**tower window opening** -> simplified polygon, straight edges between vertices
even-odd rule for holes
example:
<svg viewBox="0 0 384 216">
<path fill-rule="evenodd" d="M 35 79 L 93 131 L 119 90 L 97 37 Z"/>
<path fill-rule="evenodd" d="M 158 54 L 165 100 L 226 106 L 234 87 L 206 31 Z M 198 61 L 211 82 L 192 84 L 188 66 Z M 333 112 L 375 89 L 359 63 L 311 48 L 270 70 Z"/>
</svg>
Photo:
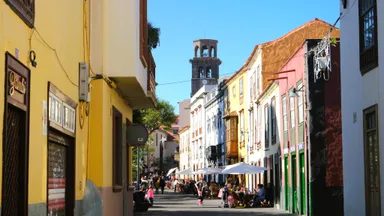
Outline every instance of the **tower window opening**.
<svg viewBox="0 0 384 216">
<path fill-rule="evenodd" d="M 210 47 L 210 53 L 209 51 L 210 57 L 216 57 L 215 54 L 215 47 L 211 46 L 213 47 Z"/>
<path fill-rule="evenodd" d="M 196 46 L 194 51 L 194 55 L 195 57 L 199 57 L 200 55 L 200 51 L 199 46 Z"/>
<path fill-rule="evenodd" d="M 212 78 L 212 72 L 211 67 L 207 67 L 206 71 L 207 70 L 206 78 Z"/>
<path fill-rule="evenodd" d="M 202 57 L 208 57 L 209 54 L 208 47 L 204 45 L 202 48 Z"/>
<path fill-rule="evenodd" d="M 204 74 L 204 68 L 203 67 L 199 67 L 198 71 L 199 73 L 199 78 L 204 78 L 205 77 Z"/>
</svg>

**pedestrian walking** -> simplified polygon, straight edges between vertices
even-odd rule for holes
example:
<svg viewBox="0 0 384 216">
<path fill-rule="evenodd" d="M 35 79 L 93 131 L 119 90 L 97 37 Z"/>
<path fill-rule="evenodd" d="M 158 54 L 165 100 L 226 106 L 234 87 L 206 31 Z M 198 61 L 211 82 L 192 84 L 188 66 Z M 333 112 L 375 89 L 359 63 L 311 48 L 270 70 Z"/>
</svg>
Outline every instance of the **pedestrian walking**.
<svg viewBox="0 0 384 216">
<path fill-rule="evenodd" d="M 160 184 L 159 185 L 161 189 L 161 193 L 163 194 L 164 193 L 164 189 L 166 184 L 164 178 L 164 176 L 162 176 L 160 180 Z"/>
<path fill-rule="evenodd" d="M 153 202 L 154 196 L 153 186 L 151 185 L 150 184 L 148 191 L 147 192 L 147 196 L 149 201 L 151 205 L 152 206 L 153 206 Z"/>
<path fill-rule="evenodd" d="M 198 196 L 197 197 L 198 201 L 198 205 L 201 206 L 203 205 L 203 201 L 204 197 L 203 196 L 203 192 L 201 188 L 196 189 L 198 190 Z"/>
</svg>

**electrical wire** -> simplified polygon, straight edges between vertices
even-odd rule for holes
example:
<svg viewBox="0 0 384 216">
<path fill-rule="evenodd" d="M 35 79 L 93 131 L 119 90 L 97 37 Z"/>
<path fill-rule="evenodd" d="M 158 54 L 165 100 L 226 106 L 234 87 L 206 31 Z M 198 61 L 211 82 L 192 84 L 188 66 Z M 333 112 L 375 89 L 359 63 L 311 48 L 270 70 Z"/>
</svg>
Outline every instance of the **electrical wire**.
<svg viewBox="0 0 384 216">
<path fill-rule="evenodd" d="M 47 43 L 41 35 L 39 31 L 35 28 L 34 29 L 33 27 L 34 31 L 32 31 L 32 34 L 31 39 L 33 35 L 36 32 L 40 39 L 47 48 L 51 49 L 54 53 L 57 60 L 61 68 L 65 74 L 70 83 L 76 87 L 78 87 L 78 85 L 74 82 L 73 82 L 68 73 L 64 67 L 59 56 L 57 52 L 57 50 Z"/>
<path fill-rule="evenodd" d="M 328 36 L 330 34 L 337 24 L 341 19 L 343 17 L 348 13 L 357 1 L 358 0 L 355 0 L 352 4 L 348 11 L 343 15 L 340 15 L 334 23 L 330 28 L 326 35 L 325 34 L 324 38 Z M 191 82 L 191 80 L 179 80 L 181 81 L 176 81 L 167 83 L 163 83 L 157 85 L 159 86 L 163 86 L 168 85 L 178 84 L 182 83 Z M 281 61 L 276 61 L 269 64 L 263 64 L 264 68 L 266 66 L 268 66 L 283 62 L 283 61 L 286 62 L 286 60 L 279 60 Z M 303 55 L 298 55 L 294 57 L 293 57 L 289 59 L 293 59 L 299 57 L 303 57 L 308 55 L 308 53 L 307 53 Z M 224 75 L 229 75 L 234 73 L 228 73 L 226 74 L 221 74 Z M 312 50 L 310 50 L 309 53 L 314 51 Z"/>
<path fill-rule="evenodd" d="M 340 19 L 341 19 L 347 15 L 354 6 L 357 1 L 358 0 L 355 0 L 349 8 L 346 13 L 343 14 L 342 12 L 340 15 Z"/>
<path fill-rule="evenodd" d="M 157 85 L 160 86 L 170 85 L 182 83 L 191 82 L 191 80 L 181 80 L 179 81 L 175 81 L 167 83 L 163 83 Z M 263 66 L 268 66 L 277 64 L 278 63 L 285 62 L 288 60 L 278 60 L 280 61 L 275 61 L 271 63 L 267 64 L 263 64 Z M 289 59 L 293 59 L 299 57 L 303 57 L 307 55 L 308 54 L 304 54 L 302 55 L 298 55 L 294 57 L 293 57 Z M 230 72 L 232 73 L 227 73 L 220 75 L 223 76 L 228 75 L 232 75 L 236 73 L 237 72 Z"/>
</svg>

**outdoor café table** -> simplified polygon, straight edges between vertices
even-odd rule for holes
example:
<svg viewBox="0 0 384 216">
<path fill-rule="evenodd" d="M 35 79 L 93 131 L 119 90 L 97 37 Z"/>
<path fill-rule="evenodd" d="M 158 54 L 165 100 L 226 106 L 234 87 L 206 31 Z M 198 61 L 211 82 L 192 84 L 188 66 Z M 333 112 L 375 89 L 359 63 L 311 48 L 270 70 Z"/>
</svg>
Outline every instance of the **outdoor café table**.
<svg viewBox="0 0 384 216">
<path fill-rule="evenodd" d="M 244 204 L 246 204 L 246 207 L 250 207 L 250 202 L 253 198 L 256 195 L 252 194 L 246 194 L 245 192 L 239 191 L 234 192 L 238 195 L 238 199 L 239 203 Z"/>
</svg>

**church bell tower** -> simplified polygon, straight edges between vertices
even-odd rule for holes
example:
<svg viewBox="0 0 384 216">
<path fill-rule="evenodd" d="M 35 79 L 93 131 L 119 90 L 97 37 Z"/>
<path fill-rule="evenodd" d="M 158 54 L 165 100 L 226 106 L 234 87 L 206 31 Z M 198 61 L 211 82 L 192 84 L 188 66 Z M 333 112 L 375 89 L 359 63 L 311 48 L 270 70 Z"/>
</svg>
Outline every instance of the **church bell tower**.
<svg viewBox="0 0 384 216">
<path fill-rule="evenodd" d="M 217 47 L 218 41 L 210 39 L 201 39 L 193 41 L 194 47 L 194 58 L 189 60 L 192 65 L 192 69 L 191 92 L 191 97 L 204 85 L 213 85 L 218 83 L 219 75 L 219 67 L 221 63 L 220 59 L 217 56 Z"/>
</svg>

